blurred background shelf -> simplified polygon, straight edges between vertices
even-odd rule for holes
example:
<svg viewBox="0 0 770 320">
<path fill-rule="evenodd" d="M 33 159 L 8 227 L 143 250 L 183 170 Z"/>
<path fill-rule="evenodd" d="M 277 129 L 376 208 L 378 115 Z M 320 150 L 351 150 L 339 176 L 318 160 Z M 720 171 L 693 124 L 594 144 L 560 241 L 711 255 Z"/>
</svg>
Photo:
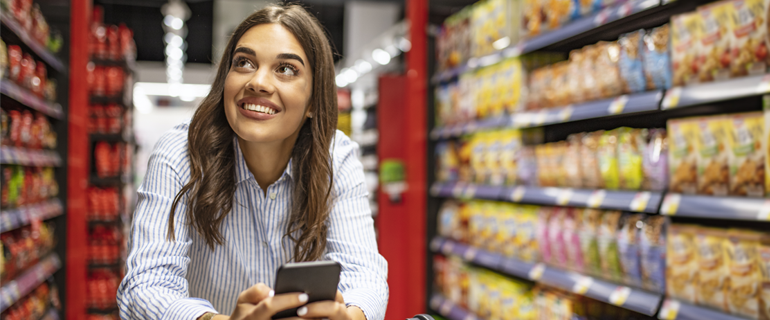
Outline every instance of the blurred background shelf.
<svg viewBox="0 0 770 320">
<path fill-rule="evenodd" d="M 56 119 L 62 119 L 64 116 L 62 106 L 58 103 L 48 102 L 37 96 L 28 90 L 7 79 L 0 79 L 0 93 L 9 97 L 28 107 L 41 112 Z"/>
<path fill-rule="evenodd" d="M 37 150 L 7 146 L 0 146 L 0 164 L 12 164 L 30 166 L 52 167 L 56 167 L 60 166 L 62 160 L 60 156 L 57 152 L 50 150 Z"/>
<path fill-rule="evenodd" d="M 29 269 L 24 273 L 15 279 L 3 285 L 0 289 L 0 312 L 5 310 L 21 298 L 25 296 L 50 277 L 61 267 L 61 262 L 57 254 L 54 253 L 45 258 Z"/>
<path fill-rule="evenodd" d="M 41 221 L 53 218 L 63 214 L 64 210 L 61 201 L 56 198 L 41 203 L 33 204 L 14 209 L 9 209 L 0 211 L 0 233 L 12 230 L 24 226 L 29 225 L 32 221 L 37 220 Z"/>
<path fill-rule="evenodd" d="M 39 57 L 56 70 L 60 72 L 66 72 L 66 67 L 63 62 L 44 46 L 33 39 L 23 27 L 16 22 L 13 18 L 9 16 L 7 11 L 0 14 L 0 20 L 5 27 L 12 32 L 28 47 Z"/>
<path fill-rule="evenodd" d="M 703 319 L 718 320 L 748 320 L 745 318 L 728 314 L 712 309 L 698 306 L 677 300 L 673 299 L 665 299 L 658 315 L 658 319 L 663 320 L 699 320 Z"/>
</svg>

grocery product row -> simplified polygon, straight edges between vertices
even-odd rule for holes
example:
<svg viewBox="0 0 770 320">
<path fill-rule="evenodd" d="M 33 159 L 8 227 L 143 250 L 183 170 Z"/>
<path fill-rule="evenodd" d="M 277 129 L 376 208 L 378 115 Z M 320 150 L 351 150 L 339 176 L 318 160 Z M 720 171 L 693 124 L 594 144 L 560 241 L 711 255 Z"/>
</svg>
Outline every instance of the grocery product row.
<svg viewBox="0 0 770 320">
<path fill-rule="evenodd" d="M 49 280 L 38 287 L 28 295 L 18 302 L 2 313 L 2 318 L 9 320 L 38 319 L 59 319 L 55 311 L 61 307 L 58 295 L 58 289 L 56 285 L 53 281 Z"/>
<path fill-rule="evenodd" d="M 48 280 L 61 266 L 61 261 L 57 254 L 52 253 L 33 266 L 28 268 L 19 276 L 0 287 L 0 314 L 15 304 L 34 290 L 40 285 Z"/>
<path fill-rule="evenodd" d="M 572 319 L 651 319 L 650 317 L 566 291 L 540 284 L 533 285 L 528 282 L 521 281 L 484 269 L 469 265 L 456 257 L 446 257 L 435 255 L 434 260 L 435 286 L 437 290 L 431 300 L 432 307 L 451 319 L 465 319 L 469 316 L 480 319 L 547 319 L 551 320 Z M 466 313 L 462 317 L 457 313 Z"/>
<path fill-rule="evenodd" d="M 59 59 L 54 56 L 62 48 L 63 42 L 63 38 L 61 32 L 51 27 L 44 17 L 39 5 L 30 1 L 7 1 L 2 3 L 3 14 L 0 14 L 0 19 L 5 26 L 12 30 L 12 31 L 20 41 L 30 48 L 47 63 L 59 71 L 65 70 L 65 67 Z"/>
<path fill-rule="evenodd" d="M 57 146 L 57 134 L 53 131 L 51 122 L 46 116 L 39 112 L 34 112 L 27 110 L 20 110 L 10 109 L 6 112 L 4 109 L 0 109 L 0 145 L 34 150 L 43 149 L 55 149 Z"/>
</svg>

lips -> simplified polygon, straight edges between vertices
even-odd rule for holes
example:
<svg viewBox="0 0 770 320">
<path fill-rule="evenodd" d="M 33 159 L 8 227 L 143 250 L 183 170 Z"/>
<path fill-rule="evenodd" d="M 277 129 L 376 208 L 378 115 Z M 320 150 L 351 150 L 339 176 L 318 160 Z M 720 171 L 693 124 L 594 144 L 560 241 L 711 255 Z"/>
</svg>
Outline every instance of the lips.
<svg viewBox="0 0 770 320">
<path fill-rule="evenodd" d="M 239 112 L 246 117 L 255 120 L 268 120 L 273 118 L 283 110 L 266 98 L 244 97 L 237 102 Z"/>
</svg>

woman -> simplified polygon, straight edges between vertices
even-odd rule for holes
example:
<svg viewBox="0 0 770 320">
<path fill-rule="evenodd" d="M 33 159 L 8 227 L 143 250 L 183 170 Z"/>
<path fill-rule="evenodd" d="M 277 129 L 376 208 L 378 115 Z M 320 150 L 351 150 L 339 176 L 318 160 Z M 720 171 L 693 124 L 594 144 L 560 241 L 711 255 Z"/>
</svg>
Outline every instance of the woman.
<svg viewBox="0 0 770 320">
<path fill-rule="evenodd" d="M 279 311 L 304 305 L 308 296 L 300 293 L 276 294 L 269 288 L 280 265 L 290 261 L 334 260 L 341 263 L 342 271 L 336 300 L 309 304 L 297 311 L 302 318 L 327 318 L 333 320 L 378 320 L 383 318 L 388 295 L 386 280 L 387 264 L 377 251 L 361 163 L 357 158 L 358 146 L 336 130 L 337 109 L 332 52 L 319 23 L 299 6 L 271 6 L 254 13 L 238 26 L 224 51 L 212 89 L 188 124 L 179 125 L 160 139 L 150 158 L 147 176 L 138 191 L 139 197 L 130 238 L 126 273 L 117 296 L 122 319 L 268 319 Z"/>
</svg>

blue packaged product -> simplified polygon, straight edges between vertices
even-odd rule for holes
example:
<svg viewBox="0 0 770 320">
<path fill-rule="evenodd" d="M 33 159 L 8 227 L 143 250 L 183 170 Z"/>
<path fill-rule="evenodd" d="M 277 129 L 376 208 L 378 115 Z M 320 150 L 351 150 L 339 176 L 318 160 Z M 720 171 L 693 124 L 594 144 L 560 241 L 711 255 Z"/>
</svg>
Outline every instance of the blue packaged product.
<svg viewBox="0 0 770 320">
<path fill-rule="evenodd" d="M 625 91 L 631 93 L 644 91 L 646 87 L 646 81 L 643 69 L 643 62 L 642 57 L 644 53 L 644 45 L 643 40 L 645 32 L 642 29 L 634 32 L 626 34 L 620 37 L 619 41 L 620 47 L 620 55 L 619 60 L 620 76 L 624 83 Z"/>
<path fill-rule="evenodd" d="M 621 219 L 621 228 L 618 232 L 618 247 L 620 258 L 621 269 L 623 273 L 623 279 L 625 283 L 633 286 L 640 287 L 642 283 L 640 257 L 640 248 L 639 244 L 641 227 L 643 226 L 643 222 L 644 214 L 637 214 L 625 213 Z"/>
<path fill-rule="evenodd" d="M 641 264 L 642 287 L 648 290 L 660 293 L 664 293 L 666 288 L 665 276 L 666 270 L 666 235 L 669 222 L 667 217 L 658 215 L 653 216 L 649 216 L 644 220 L 639 243 L 641 254 Z"/>
<path fill-rule="evenodd" d="M 644 67 L 644 71 L 647 83 L 647 89 L 651 90 L 656 89 L 669 89 L 672 85 L 671 62 L 670 53 L 670 26 L 667 24 L 654 29 L 644 36 L 644 53 L 643 57 Z"/>
</svg>

